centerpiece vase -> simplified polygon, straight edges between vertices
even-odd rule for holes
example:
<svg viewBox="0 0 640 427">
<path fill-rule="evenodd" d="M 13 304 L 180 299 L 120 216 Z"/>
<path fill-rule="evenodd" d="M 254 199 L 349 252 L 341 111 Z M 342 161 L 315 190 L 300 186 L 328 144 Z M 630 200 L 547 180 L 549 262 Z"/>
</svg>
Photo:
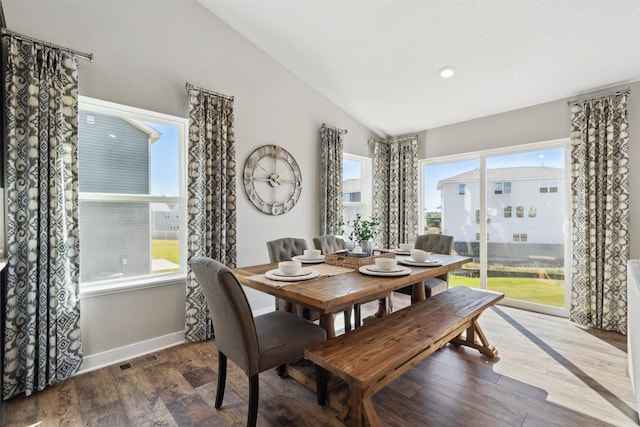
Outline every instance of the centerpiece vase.
<svg viewBox="0 0 640 427">
<path fill-rule="evenodd" d="M 372 242 L 370 241 L 360 241 L 359 244 L 362 249 L 362 252 L 371 255 L 372 247 Z"/>
</svg>

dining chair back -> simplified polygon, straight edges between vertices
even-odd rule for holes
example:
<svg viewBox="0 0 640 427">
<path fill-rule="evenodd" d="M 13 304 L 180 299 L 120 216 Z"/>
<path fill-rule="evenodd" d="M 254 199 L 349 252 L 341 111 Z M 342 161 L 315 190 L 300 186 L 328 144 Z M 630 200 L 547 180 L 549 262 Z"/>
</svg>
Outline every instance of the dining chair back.
<svg viewBox="0 0 640 427">
<path fill-rule="evenodd" d="M 320 250 L 322 254 L 327 254 L 336 252 L 345 249 L 345 242 L 343 238 L 333 235 L 324 235 L 313 238 L 313 241 L 315 249 Z"/>
<path fill-rule="evenodd" d="M 259 387 L 258 373 L 279 366 L 278 373 L 284 375 L 283 366 L 287 363 L 301 359 L 304 355 L 304 348 L 326 340 L 326 333 L 322 328 L 309 321 L 289 313 L 281 311 L 272 312 L 254 318 L 246 296 L 235 274 L 224 265 L 208 257 L 193 257 L 189 262 L 203 291 L 212 318 L 215 337 L 215 344 L 218 350 L 218 380 L 215 407 L 220 408 L 222 404 L 226 380 L 227 358 L 231 360 L 249 376 L 249 397 L 248 426 L 255 426 L 257 418 Z"/>
<path fill-rule="evenodd" d="M 271 263 L 291 260 L 294 256 L 303 255 L 308 246 L 306 240 L 301 238 L 286 237 L 273 240 L 267 242 L 267 246 Z"/>
<path fill-rule="evenodd" d="M 268 241 L 266 243 L 269 255 L 270 262 L 273 263 L 292 260 L 293 256 L 303 255 L 308 246 L 306 240 L 302 238 L 286 237 Z M 301 307 L 297 307 L 296 310 L 299 316 L 303 317 L 310 320 L 315 320 L 319 319 L 319 313 L 313 312 L 307 308 Z M 276 298 L 276 310 L 286 311 L 286 301 L 280 298 Z"/>
<path fill-rule="evenodd" d="M 453 236 L 433 233 L 417 236 L 414 246 L 415 248 L 434 253 L 450 255 L 453 250 L 454 240 Z M 449 282 L 449 276 L 447 272 L 446 274 L 429 279 L 424 281 L 425 293 L 427 298 L 447 290 Z M 412 293 L 412 286 L 398 290 L 398 292 L 411 295 Z"/>
</svg>

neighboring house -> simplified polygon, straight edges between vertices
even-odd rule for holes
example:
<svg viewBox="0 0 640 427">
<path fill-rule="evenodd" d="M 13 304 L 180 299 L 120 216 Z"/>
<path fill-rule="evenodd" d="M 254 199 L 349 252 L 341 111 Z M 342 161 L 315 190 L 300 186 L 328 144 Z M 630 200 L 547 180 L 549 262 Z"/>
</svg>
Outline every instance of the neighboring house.
<svg viewBox="0 0 640 427">
<path fill-rule="evenodd" d="M 88 282 L 149 274 L 151 270 L 151 259 L 150 212 L 149 203 L 116 201 L 105 201 L 101 194 L 149 195 L 149 145 L 159 139 L 159 132 L 142 122 L 104 115 L 79 111 L 78 139 L 80 210 L 80 244 L 82 253 L 81 282 Z M 92 195 L 95 199 L 87 200 L 86 195 Z"/>
<path fill-rule="evenodd" d="M 508 262 L 512 260 L 553 263 L 563 263 L 564 177 L 564 169 L 542 166 L 497 168 L 487 170 L 487 237 L 489 260 L 496 262 Z M 480 214 L 479 169 L 474 169 L 440 181 L 437 188 L 441 191 L 442 221 L 441 225 L 443 234 L 453 235 L 456 243 L 456 251 L 477 257 L 480 234 Z"/>
<path fill-rule="evenodd" d="M 179 209 L 180 205 L 177 203 L 151 203 L 150 207 L 152 214 L 152 239 L 173 240 L 178 240 L 179 224 Z"/>
</svg>

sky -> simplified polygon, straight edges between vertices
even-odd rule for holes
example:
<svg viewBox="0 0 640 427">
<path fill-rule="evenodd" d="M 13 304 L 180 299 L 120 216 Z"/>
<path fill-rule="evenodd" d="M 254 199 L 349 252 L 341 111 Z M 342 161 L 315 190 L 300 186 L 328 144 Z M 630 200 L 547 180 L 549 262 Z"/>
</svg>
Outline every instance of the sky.
<svg viewBox="0 0 640 427">
<path fill-rule="evenodd" d="M 160 139 L 155 142 L 151 145 L 150 178 L 152 195 L 179 196 L 179 169 L 178 128 L 171 126 L 147 121 L 145 123 L 159 131 L 161 135 Z"/>
</svg>

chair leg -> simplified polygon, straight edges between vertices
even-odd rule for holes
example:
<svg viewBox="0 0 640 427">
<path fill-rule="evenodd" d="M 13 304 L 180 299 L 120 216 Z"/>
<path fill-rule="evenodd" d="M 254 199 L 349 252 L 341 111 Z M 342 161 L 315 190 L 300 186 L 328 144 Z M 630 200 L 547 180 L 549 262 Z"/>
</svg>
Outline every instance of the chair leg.
<svg viewBox="0 0 640 427">
<path fill-rule="evenodd" d="M 278 365 L 277 369 L 277 373 L 279 377 L 284 377 L 286 374 L 286 365 L 284 364 L 280 365 Z"/>
<path fill-rule="evenodd" d="M 255 427 L 257 422 L 258 405 L 259 395 L 259 382 L 258 373 L 249 378 L 249 386 L 250 390 L 249 403 L 249 410 L 247 423 L 247 427 Z"/>
<path fill-rule="evenodd" d="M 218 380 L 216 396 L 215 405 L 216 409 L 221 407 L 223 399 L 225 388 L 226 379 L 227 363 L 227 359 L 226 355 L 219 351 L 218 356 L 219 363 L 218 364 Z"/>
<path fill-rule="evenodd" d="M 327 388 L 327 371 L 323 368 L 318 365 L 315 365 L 316 379 L 316 384 L 317 402 L 319 406 L 324 406 L 326 402 Z"/>
<path fill-rule="evenodd" d="M 351 314 L 353 310 L 353 309 L 349 308 L 351 309 L 346 310 L 343 312 L 344 316 L 344 322 L 345 326 L 344 329 L 346 333 L 352 329 L 351 322 Z"/>
</svg>

